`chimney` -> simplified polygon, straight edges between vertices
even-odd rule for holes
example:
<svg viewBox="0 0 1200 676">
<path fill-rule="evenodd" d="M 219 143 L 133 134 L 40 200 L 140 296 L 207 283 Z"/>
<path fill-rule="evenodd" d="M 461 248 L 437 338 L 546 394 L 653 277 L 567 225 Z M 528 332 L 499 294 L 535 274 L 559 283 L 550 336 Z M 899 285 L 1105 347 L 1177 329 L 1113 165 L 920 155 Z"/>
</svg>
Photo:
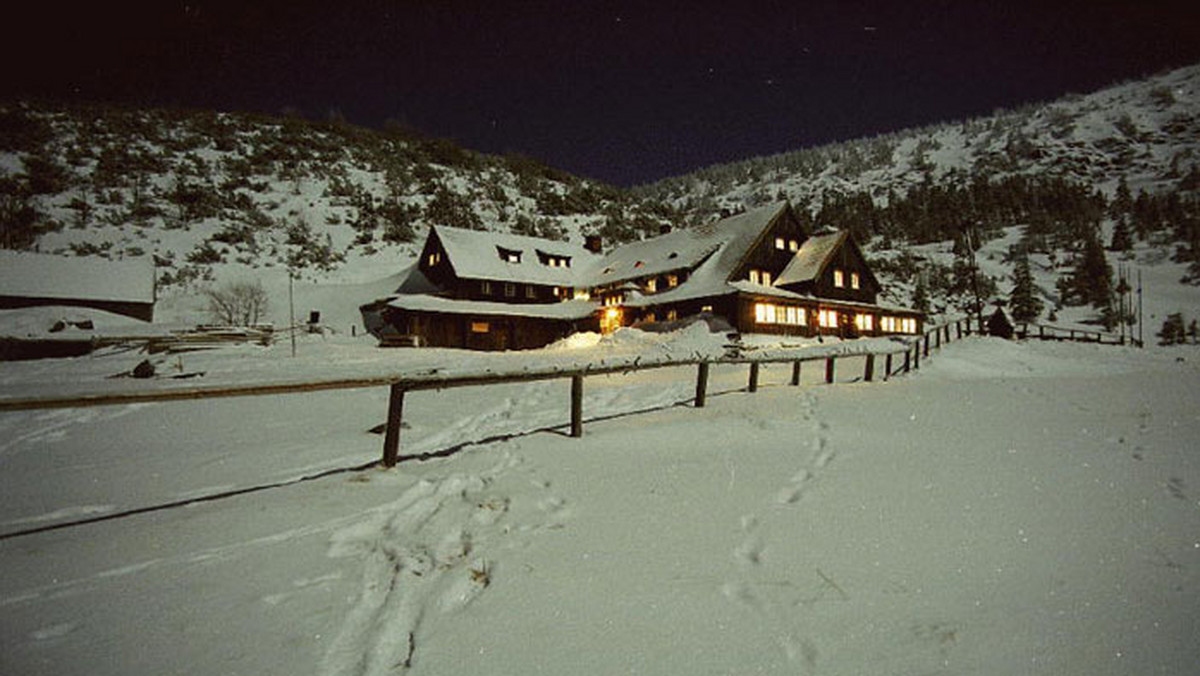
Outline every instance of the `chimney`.
<svg viewBox="0 0 1200 676">
<path fill-rule="evenodd" d="M 585 241 L 584 248 L 589 251 L 596 254 L 602 254 L 602 237 L 598 234 L 590 234 L 585 236 Z"/>
<path fill-rule="evenodd" d="M 667 223 L 662 223 L 659 227 L 659 235 L 664 235 L 669 234 L 672 230 L 671 224 Z"/>
</svg>

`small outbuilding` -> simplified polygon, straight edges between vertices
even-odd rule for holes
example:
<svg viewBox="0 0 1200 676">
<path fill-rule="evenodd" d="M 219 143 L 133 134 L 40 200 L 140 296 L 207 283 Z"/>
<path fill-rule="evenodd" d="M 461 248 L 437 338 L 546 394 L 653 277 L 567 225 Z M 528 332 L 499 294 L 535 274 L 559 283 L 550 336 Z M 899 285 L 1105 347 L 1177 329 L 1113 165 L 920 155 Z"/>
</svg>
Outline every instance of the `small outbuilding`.
<svg viewBox="0 0 1200 676">
<path fill-rule="evenodd" d="M 60 305 L 92 308 L 123 315 L 149 322 L 153 320 L 156 297 L 155 272 L 153 263 L 149 258 L 115 261 L 95 258 L 71 257 L 19 251 L 0 250 L 0 310 L 51 305 Z"/>
</svg>

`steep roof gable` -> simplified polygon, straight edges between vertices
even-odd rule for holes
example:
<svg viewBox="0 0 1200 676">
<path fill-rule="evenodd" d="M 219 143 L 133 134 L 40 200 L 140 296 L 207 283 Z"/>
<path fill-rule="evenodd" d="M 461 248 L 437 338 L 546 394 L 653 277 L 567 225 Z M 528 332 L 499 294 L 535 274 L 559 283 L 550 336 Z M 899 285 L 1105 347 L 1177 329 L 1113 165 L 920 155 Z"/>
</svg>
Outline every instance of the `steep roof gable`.
<svg viewBox="0 0 1200 676">
<path fill-rule="evenodd" d="M 812 281 L 818 278 L 837 250 L 846 240 L 849 232 L 844 231 L 821 235 L 815 235 L 805 240 L 796 254 L 780 274 L 775 282 L 776 286 Z"/>
<path fill-rule="evenodd" d="M 778 202 L 693 228 L 677 230 L 664 235 L 619 246 L 607 254 L 594 266 L 590 281 L 594 285 L 608 284 L 681 269 L 694 269 L 722 282 L 727 281 L 772 222 L 789 207 L 788 202 Z"/>
</svg>

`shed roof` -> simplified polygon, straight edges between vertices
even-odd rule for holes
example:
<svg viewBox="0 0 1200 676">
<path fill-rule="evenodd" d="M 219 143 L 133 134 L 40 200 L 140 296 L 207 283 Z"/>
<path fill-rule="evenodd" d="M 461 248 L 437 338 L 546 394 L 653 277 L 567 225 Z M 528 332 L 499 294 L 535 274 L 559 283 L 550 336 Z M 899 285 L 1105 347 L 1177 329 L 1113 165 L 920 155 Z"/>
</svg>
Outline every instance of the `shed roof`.
<svg viewBox="0 0 1200 676">
<path fill-rule="evenodd" d="M 151 303 L 155 301 L 153 261 L 147 258 L 112 261 L 98 258 L 72 257 L 18 251 L 0 250 L 0 295 L 35 298 Z"/>
</svg>

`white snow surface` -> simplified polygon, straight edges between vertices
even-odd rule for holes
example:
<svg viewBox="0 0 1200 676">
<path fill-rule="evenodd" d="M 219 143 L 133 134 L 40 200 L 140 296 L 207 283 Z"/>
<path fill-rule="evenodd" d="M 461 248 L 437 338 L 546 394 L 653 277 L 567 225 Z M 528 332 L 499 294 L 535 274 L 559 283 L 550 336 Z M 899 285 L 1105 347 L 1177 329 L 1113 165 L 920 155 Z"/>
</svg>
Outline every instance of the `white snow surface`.
<svg viewBox="0 0 1200 676">
<path fill-rule="evenodd" d="M 686 367 L 586 379 L 584 438 L 565 437 L 569 387 L 565 380 L 409 394 L 401 440 L 403 453 L 422 453 L 470 443 L 454 456 L 326 477 L 236 497 L 0 540 L 0 674 L 625 674 L 1193 674 L 1200 655 L 1194 639 L 1200 616 L 1199 350 L 1002 341 L 975 337 L 945 345 L 912 374 L 881 383 L 854 382 L 862 363 L 838 360 L 839 384 L 823 386 L 821 369 L 805 367 L 802 387 L 790 387 L 788 366 L 765 366 L 759 392 L 745 392 L 745 367 L 715 366 L 706 409 L 675 405 L 691 397 L 695 370 Z M 380 437 L 365 431 L 383 420 L 387 393 L 382 388 L 296 395 L 0 414 L 0 534 L 366 463 L 379 454 Z M 563 351 L 594 357 L 703 347 L 717 340 L 694 329 L 676 337 L 622 331 L 606 338 L 587 334 L 511 359 L 535 361 Z M 208 352 L 208 369 L 271 372 L 280 362 L 302 371 L 355 354 L 351 341 L 311 338 L 292 361 L 285 347 Z M 114 355 L 4 366 L 4 393 L 123 361 Z M 449 350 L 385 351 L 417 368 L 462 361 L 463 353 Z"/>
</svg>

